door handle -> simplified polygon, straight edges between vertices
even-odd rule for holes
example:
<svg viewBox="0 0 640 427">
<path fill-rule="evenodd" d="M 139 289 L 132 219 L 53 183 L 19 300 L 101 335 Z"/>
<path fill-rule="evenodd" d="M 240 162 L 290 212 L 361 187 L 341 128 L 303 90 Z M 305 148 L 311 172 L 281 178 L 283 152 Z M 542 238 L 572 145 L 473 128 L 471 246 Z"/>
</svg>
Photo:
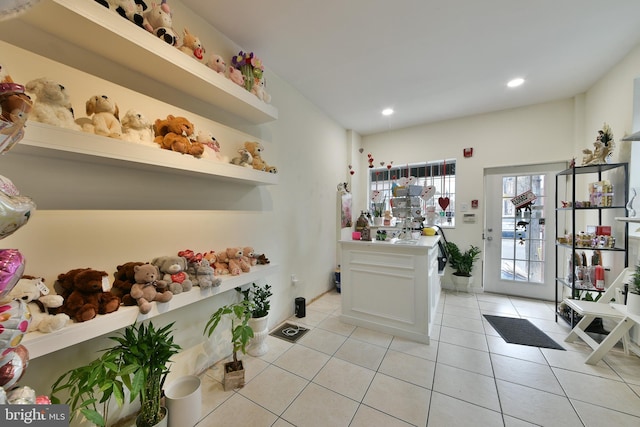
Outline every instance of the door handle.
<svg viewBox="0 0 640 427">
<path fill-rule="evenodd" d="M 485 238 L 487 239 L 485 240 L 491 241 L 494 239 L 490 236 L 489 236 Z"/>
</svg>

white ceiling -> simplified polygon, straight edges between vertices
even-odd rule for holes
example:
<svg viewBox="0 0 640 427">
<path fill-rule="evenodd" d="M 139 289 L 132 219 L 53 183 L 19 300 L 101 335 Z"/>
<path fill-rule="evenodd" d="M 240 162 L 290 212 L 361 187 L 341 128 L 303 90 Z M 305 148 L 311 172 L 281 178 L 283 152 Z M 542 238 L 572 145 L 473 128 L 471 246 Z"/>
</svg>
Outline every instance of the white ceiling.
<svg viewBox="0 0 640 427">
<path fill-rule="evenodd" d="M 182 0 L 185 4 L 244 49 L 255 53 L 271 71 L 295 87 L 308 99 L 344 127 L 364 135 L 415 125 L 570 97 L 583 92 L 626 55 L 640 40 L 640 1 L 633 0 L 271 0 Z M 518 89 L 506 89 L 506 82 L 517 75 L 528 81 Z M 381 109 L 392 106 L 396 113 L 388 118 L 381 115 Z"/>
</svg>

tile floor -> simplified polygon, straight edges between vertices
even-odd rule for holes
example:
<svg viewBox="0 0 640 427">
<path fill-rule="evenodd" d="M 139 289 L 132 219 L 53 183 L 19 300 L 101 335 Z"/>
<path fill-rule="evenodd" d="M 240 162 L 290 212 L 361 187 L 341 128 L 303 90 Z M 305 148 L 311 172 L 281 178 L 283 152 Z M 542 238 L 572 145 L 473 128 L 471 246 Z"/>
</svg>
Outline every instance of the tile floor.
<svg viewBox="0 0 640 427">
<path fill-rule="evenodd" d="M 530 426 L 640 426 L 640 357 L 624 355 L 621 349 L 615 349 L 594 367 L 583 363 L 590 349 L 581 342 L 573 344 L 563 343 L 569 329 L 564 321 L 555 322 L 553 304 L 489 294 L 443 293 L 437 312 L 435 329 L 430 346 L 340 322 L 340 293 L 329 292 L 307 306 L 305 318 L 288 320 L 311 328 L 295 345 L 274 337 L 268 336 L 269 353 L 259 358 L 245 356 L 246 386 L 234 391 L 223 392 L 221 371 L 218 365 L 203 373 L 203 418 L 197 427 L 227 427 L 296 426 L 300 427 L 503 426 L 511 427 Z M 481 316 L 485 313 L 527 318 L 567 349 L 563 351 L 507 344 Z"/>
</svg>

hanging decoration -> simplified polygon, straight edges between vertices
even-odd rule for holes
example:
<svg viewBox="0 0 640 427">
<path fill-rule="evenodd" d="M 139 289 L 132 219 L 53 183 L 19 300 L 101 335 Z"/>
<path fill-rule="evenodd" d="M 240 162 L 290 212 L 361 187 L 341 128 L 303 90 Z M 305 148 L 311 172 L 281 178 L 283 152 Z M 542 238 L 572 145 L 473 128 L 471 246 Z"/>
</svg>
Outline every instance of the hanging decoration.
<svg viewBox="0 0 640 427">
<path fill-rule="evenodd" d="M 374 159 L 371 153 L 370 153 L 367 155 L 368 159 L 369 166 L 367 166 L 371 169 L 374 168 L 374 163 L 373 165 Z"/>
<path fill-rule="evenodd" d="M 353 169 L 352 165 L 348 165 L 350 175 L 352 175 L 352 177 L 355 173 L 355 171 Z"/>
<path fill-rule="evenodd" d="M 439 204 L 443 212 L 442 213 L 443 217 L 445 214 L 445 212 L 450 203 L 450 200 L 448 196 L 445 196 L 446 192 L 445 191 L 446 166 L 446 161 L 447 160 L 443 161 L 443 167 L 441 175 L 441 195 L 438 200 L 438 204 Z"/>
</svg>

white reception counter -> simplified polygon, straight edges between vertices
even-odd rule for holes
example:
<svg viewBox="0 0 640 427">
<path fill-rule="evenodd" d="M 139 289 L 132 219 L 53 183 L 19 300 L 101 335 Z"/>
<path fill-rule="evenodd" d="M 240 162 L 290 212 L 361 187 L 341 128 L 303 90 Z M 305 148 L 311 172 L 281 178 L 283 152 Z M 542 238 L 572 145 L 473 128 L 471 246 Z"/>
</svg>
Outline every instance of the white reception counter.
<svg viewBox="0 0 640 427">
<path fill-rule="evenodd" d="M 340 241 L 342 251 L 341 264 L 342 321 L 351 324 L 410 339 L 419 342 L 428 343 L 432 325 L 441 290 L 438 272 L 438 244 L 439 236 L 422 236 L 417 242 L 408 244 L 403 241 L 366 241 L 344 240 Z"/>
</svg>

